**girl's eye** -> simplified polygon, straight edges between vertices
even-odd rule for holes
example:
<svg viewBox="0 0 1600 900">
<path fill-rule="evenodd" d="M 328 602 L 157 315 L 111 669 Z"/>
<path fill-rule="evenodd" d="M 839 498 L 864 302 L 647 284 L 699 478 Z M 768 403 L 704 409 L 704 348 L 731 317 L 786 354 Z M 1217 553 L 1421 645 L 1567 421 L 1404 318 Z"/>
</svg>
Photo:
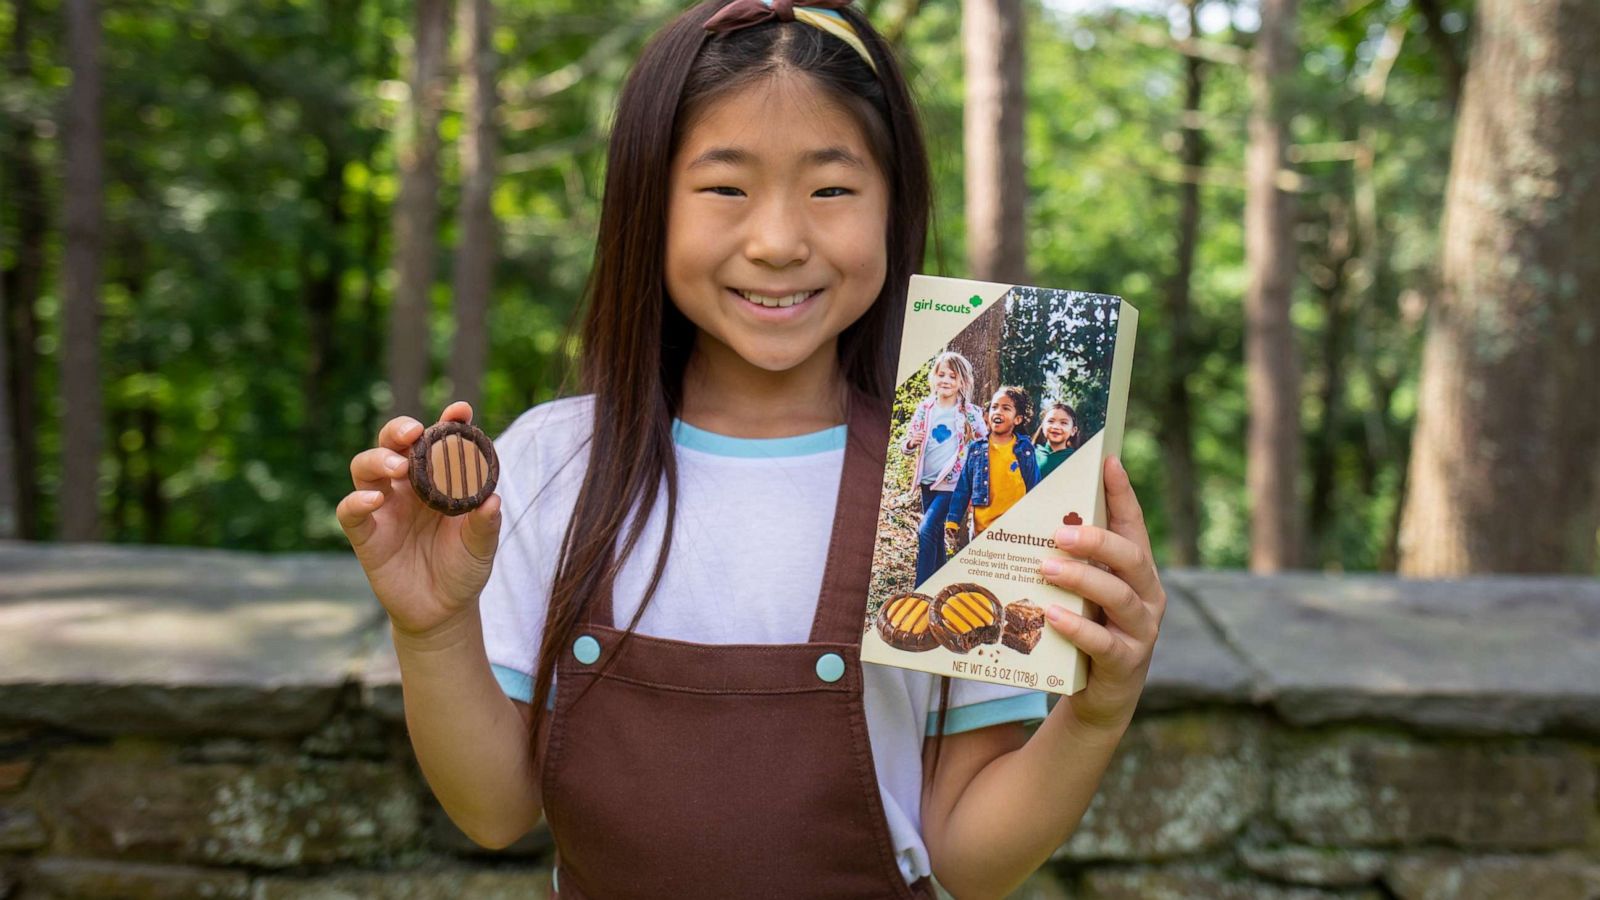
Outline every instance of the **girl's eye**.
<svg viewBox="0 0 1600 900">
<path fill-rule="evenodd" d="M 728 186 L 714 186 L 704 189 L 705 190 L 723 196 L 740 196 L 744 193 L 740 189 Z"/>
<path fill-rule="evenodd" d="M 842 187 L 829 187 L 818 190 L 813 195 L 827 198 L 845 196 L 854 192 L 849 189 Z"/>
</svg>

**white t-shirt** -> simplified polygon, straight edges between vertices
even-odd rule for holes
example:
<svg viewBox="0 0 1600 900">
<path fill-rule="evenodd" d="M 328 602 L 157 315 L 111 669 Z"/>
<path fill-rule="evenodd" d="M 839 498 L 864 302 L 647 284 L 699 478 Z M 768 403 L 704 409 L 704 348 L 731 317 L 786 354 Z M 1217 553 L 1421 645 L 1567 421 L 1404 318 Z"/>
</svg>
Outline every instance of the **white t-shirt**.
<svg viewBox="0 0 1600 900">
<path fill-rule="evenodd" d="M 730 438 L 676 422 L 674 428 L 679 470 L 678 517 L 663 580 L 637 626 L 640 634 L 699 643 L 806 643 L 818 599 L 843 462 L 846 426 L 794 437 L 771 439 Z M 521 415 L 495 442 L 501 466 L 502 534 L 495 564 L 480 601 L 487 656 L 499 683 L 512 699 L 530 701 L 531 679 L 562 537 L 575 505 L 588 457 L 593 409 L 592 396 L 543 403 Z M 920 831 L 921 747 L 936 718 L 939 682 L 935 675 L 866 663 L 864 667 L 864 706 L 879 788 L 901 872 L 909 883 L 932 872 Z M 959 679 L 952 683 L 947 734 L 1003 723 L 1038 720 L 1047 713 L 1044 693 Z M 663 531 L 663 508 L 652 511 L 637 551 L 623 566 L 614 591 L 614 621 L 621 627 L 631 620 L 651 574 Z M 606 448 L 601 456 L 631 452 L 629 447 Z"/>
<path fill-rule="evenodd" d="M 963 448 L 960 440 L 965 422 L 965 417 L 958 403 L 953 403 L 947 407 L 934 402 L 928 416 L 920 484 L 932 484 Z"/>
</svg>

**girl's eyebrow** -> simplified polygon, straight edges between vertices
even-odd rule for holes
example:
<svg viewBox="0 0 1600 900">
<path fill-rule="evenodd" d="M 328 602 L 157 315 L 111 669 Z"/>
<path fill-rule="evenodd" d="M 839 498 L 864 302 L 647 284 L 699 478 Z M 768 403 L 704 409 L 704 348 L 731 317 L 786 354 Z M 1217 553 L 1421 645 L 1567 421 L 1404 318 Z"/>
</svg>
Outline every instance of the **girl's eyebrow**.
<svg viewBox="0 0 1600 900">
<path fill-rule="evenodd" d="M 716 165 L 734 165 L 747 164 L 753 160 L 753 155 L 742 149 L 734 147 L 714 147 L 705 151 L 688 164 L 687 170 Z"/>
<path fill-rule="evenodd" d="M 713 147 L 703 152 L 686 166 L 687 170 L 716 165 L 748 165 L 755 163 L 755 155 L 744 149 L 736 147 Z M 840 164 L 854 168 L 866 169 L 866 165 L 858 156 L 846 148 L 836 146 L 810 150 L 803 156 L 802 162 L 813 167 L 831 164 Z"/>
</svg>

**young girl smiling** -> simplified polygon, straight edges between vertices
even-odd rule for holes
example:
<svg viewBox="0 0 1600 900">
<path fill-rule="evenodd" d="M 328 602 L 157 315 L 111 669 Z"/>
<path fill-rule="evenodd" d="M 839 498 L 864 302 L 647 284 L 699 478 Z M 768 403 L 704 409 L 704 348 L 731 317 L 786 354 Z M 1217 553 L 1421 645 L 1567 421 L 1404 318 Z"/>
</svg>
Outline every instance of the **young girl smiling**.
<svg viewBox="0 0 1600 900">
<path fill-rule="evenodd" d="M 471 514 L 448 519 L 422 505 L 407 486 L 405 454 L 424 428 L 411 417 L 393 418 L 351 464 L 355 489 L 339 503 L 338 518 L 391 620 L 410 737 L 423 773 L 447 814 L 478 843 L 503 848 L 547 817 L 555 843 L 559 897 L 933 897 L 932 876 L 958 897 L 1003 896 L 1043 863 L 1076 826 L 1134 712 L 1165 603 L 1134 494 L 1120 466 L 1106 467 L 1110 528 L 1064 529 L 1042 576 L 1106 607 L 1105 626 L 1054 608 L 1052 625 L 1095 660 L 1088 686 L 1048 712 L 1039 693 L 859 663 L 859 647 L 888 429 L 891 364 L 908 278 L 921 262 L 928 211 L 928 164 L 909 92 L 887 44 L 845 0 L 707 0 L 668 24 L 642 53 L 619 99 L 582 334 L 584 394 L 529 409 L 496 442 L 503 470 L 497 493 Z M 468 422 L 472 409 L 455 402 L 441 418 Z"/>
<path fill-rule="evenodd" d="M 1071 406 L 1063 402 L 1054 402 L 1046 411 L 1033 440 L 1036 450 L 1040 479 L 1045 478 L 1070 456 L 1081 445 L 1082 435 L 1077 423 L 1077 415 Z"/>
<path fill-rule="evenodd" d="M 971 402 L 973 376 L 970 362 L 958 352 L 944 351 L 935 358 L 929 371 L 930 393 L 912 414 L 901 449 L 904 453 L 916 456 L 913 465 L 914 478 L 920 493 L 923 515 L 919 528 L 915 578 L 920 586 L 945 563 L 947 558 L 944 523 L 955 487 L 959 481 L 965 460 L 965 449 L 974 441 L 986 436 L 987 430 L 981 408 Z"/>
<path fill-rule="evenodd" d="M 945 526 L 949 533 L 957 531 L 971 508 L 974 535 L 981 533 L 1036 485 L 1040 476 L 1033 445 L 1025 433 L 1019 431 L 1031 416 L 1030 399 L 1024 388 L 1003 385 L 993 395 L 988 408 L 989 436 L 971 443 L 965 454 L 967 460 L 951 501 Z"/>
</svg>

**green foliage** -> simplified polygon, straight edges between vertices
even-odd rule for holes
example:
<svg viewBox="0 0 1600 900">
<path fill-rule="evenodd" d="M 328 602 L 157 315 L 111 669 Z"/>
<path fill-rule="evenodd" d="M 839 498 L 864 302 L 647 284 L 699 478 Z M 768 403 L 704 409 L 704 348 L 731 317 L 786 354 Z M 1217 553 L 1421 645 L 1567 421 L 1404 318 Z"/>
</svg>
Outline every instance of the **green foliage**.
<svg viewBox="0 0 1600 900">
<path fill-rule="evenodd" d="M 393 133 L 404 91 L 411 7 L 395 0 L 331 0 L 327 3 L 146 2 L 104 6 L 108 186 L 102 357 L 108 434 L 105 507 L 112 539 L 277 550 L 343 547 L 331 507 L 349 487 L 348 457 L 373 441 L 385 392 L 382 363 L 392 276 L 390 211 L 398 188 Z M 1304 428 L 1329 473 L 1328 508 L 1314 535 L 1321 564 L 1354 569 L 1386 566 L 1413 416 L 1420 300 L 1429 293 L 1452 121 L 1438 53 L 1421 17 L 1403 0 L 1356 3 L 1305 0 L 1299 32 L 1306 56 L 1293 85 L 1295 143 L 1317 148 L 1370 139 L 1377 228 L 1353 264 L 1335 248 L 1358 191 L 1350 159 L 1316 157 L 1297 163 L 1304 275 L 1295 304 L 1306 376 Z M 1144 38 L 1169 33 L 1168 16 L 1111 11 L 1067 16 L 1033 4 L 1027 36 L 1027 224 L 1032 284 L 1121 295 L 1142 312 L 1125 454 L 1159 546 L 1166 533 L 1166 490 L 1156 436 L 1163 386 L 1176 365 L 1163 297 L 1175 269 L 1184 62 L 1175 50 Z M 593 253 L 607 123 L 621 77 L 651 28 L 682 4 L 664 0 L 502 2 L 496 44 L 502 58 L 501 173 L 493 200 L 502 229 L 480 424 L 497 433 L 526 408 L 569 388 L 574 348 L 565 338 Z M 1248 95 L 1238 67 L 1208 63 L 1201 120 L 1208 144 L 1190 326 L 1199 353 L 1179 370 L 1192 401 L 1205 564 L 1239 566 L 1248 555 L 1244 436 L 1242 158 Z M 905 58 L 923 108 L 936 175 L 935 229 L 926 271 L 963 275 L 960 4 L 929 0 L 907 31 Z M 52 211 L 61 209 L 59 113 L 68 81 L 58 0 L 23 0 L 32 14 L 29 36 L 0 91 L 5 155 L 28 133 Z M 457 154 L 446 148 L 430 403 L 437 408 L 453 393 L 442 373 L 450 332 L 450 256 L 459 183 Z M 56 398 L 59 331 L 59 212 L 47 237 L 51 273 L 37 306 L 39 397 Z M 40 533 L 53 534 L 60 402 L 50 398 L 34 426 L 42 459 Z M 1365 90 L 1390 30 L 1404 35 L 1381 101 Z M 16 266 L 18 216 L 0 202 L 0 266 Z M 1230 28 L 1204 35 L 1222 46 L 1246 47 L 1253 36 Z M 15 3 L 0 10 L 0 47 L 13 47 Z M 442 131 L 459 134 L 461 94 L 452 93 Z M 1005 375 L 1052 395 L 1044 372 Z M 1459 30 L 1466 9 L 1446 1 L 1447 21 Z M 326 333 L 327 358 L 315 358 L 316 334 Z"/>
</svg>

